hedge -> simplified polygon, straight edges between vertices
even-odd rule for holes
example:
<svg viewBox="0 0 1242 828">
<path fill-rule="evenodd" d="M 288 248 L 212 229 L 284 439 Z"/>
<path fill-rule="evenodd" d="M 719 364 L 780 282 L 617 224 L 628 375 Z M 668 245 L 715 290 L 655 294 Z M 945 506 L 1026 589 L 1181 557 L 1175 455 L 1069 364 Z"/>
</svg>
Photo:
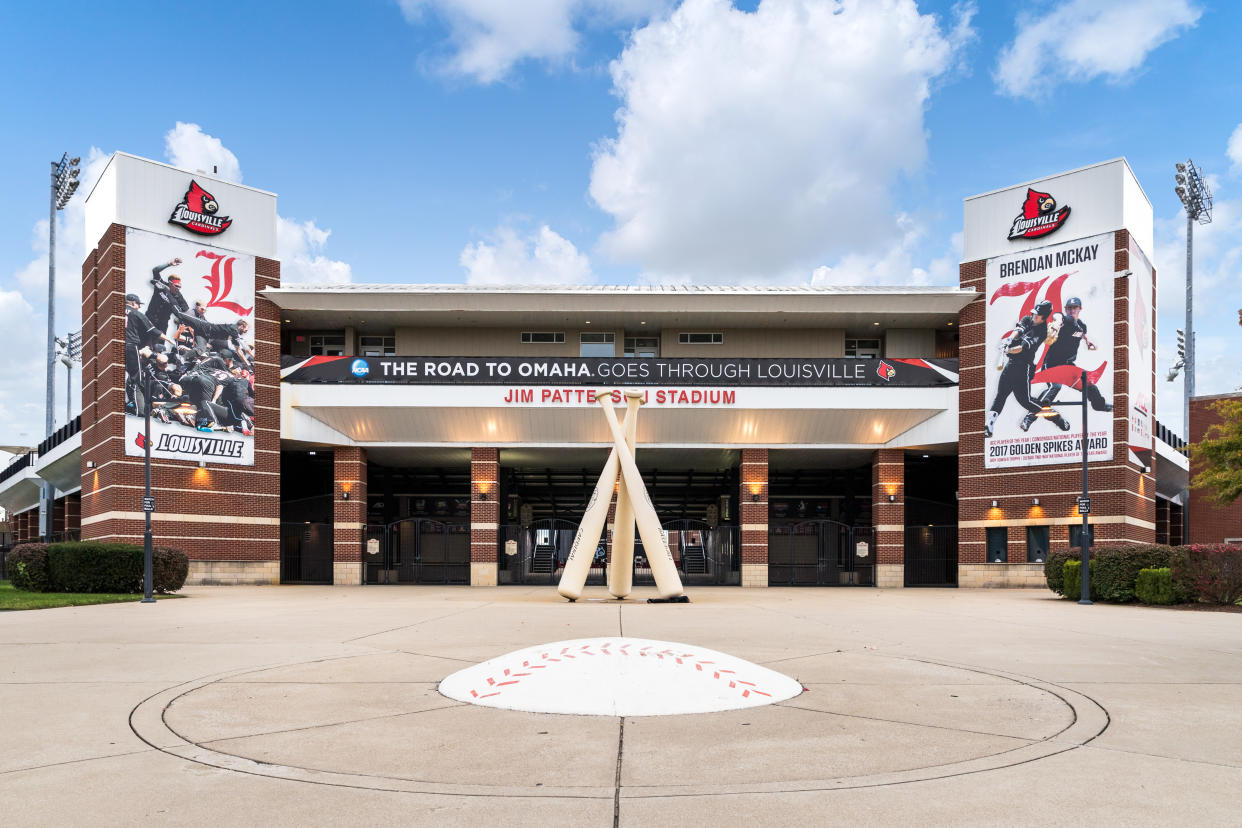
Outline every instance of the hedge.
<svg viewBox="0 0 1242 828">
<path fill-rule="evenodd" d="M 1092 553 L 1089 573 L 1092 599 L 1113 603 L 1127 603 L 1135 600 L 1135 583 L 1141 569 L 1170 568 L 1182 553 L 1170 546 L 1150 545 L 1128 545 L 1102 548 Z"/>
<path fill-rule="evenodd" d="M 1242 545 L 1230 544 L 1201 544 L 1185 547 L 1182 554 L 1172 567 L 1172 576 L 1175 589 L 1183 593 L 1192 595 L 1203 601 L 1221 604 L 1236 604 L 1242 597 Z"/>
<path fill-rule="evenodd" d="M 9 555 L 14 564 L 12 582 L 16 588 L 34 591 L 89 593 L 140 593 L 143 589 L 144 552 L 140 545 L 81 541 L 50 544 L 26 544 L 16 547 Z M 162 593 L 175 591 L 183 587 L 188 571 L 188 559 L 182 551 L 165 547 L 156 547 L 153 551 L 153 591 Z"/>
<path fill-rule="evenodd" d="M 1065 596 L 1063 577 L 1063 568 L 1066 560 L 1080 560 L 1081 550 L 1075 547 L 1067 550 L 1051 550 L 1045 560 L 1044 567 L 1045 577 L 1049 589 L 1058 594 Z M 1073 596 L 1068 596 L 1077 598 L 1077 592 Z"/>
<path fill-rule="evenodd" d="M 48 575 L 47 558 L 48 544 L 40 543 L 23 543 L 12 548 L 6 557 L 6 565 L 11 583 L 15 588 L 30 591 L 48 591 L 50 586 Z"/>
<path fill-rule="evenodd" d="M 1167 568 L 1146 568 L 1139 571 L 1135 586 L 1135 593 L 1138 600 L 1145 604 L 1153 604 L 1159 605 L 1175 603 L 1176 595 L 1171 570 Z"/>
<path fill-rule="evenodd" d="M 1065 560 L 1062 569 L 1062 579 L 1065 592 L 1061 593 L 1067 597 L 1072 599 L 1081 596 L 1081 561 L 1076 559 Z"/>
</svg>

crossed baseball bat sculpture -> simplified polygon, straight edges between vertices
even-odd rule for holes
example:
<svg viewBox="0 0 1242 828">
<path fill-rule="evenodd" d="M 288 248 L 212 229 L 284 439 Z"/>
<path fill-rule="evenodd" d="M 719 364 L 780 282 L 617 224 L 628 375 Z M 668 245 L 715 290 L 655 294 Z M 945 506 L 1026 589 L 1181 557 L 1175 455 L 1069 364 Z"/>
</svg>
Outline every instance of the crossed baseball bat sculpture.
<svg viewBox="0 0 1242 828">
<path fill-rule="evenodd" d="M 620 474 L 608 584 L 610 594 L 618 599 L 628 596 L 632 587 L 635 523 L 661 599 L 677 598 L 685 592 L 650 498 L 634 460 L 638 411 L 643 402 L 643 394 L 637 391 L 626 391 L 627 407 L 624 431 L 613 409 L 611 390 L 596 393 L 613 438 L 613 446 L 586 509 L 566 562 L 558 587 L 558 593 L 573 602 L 581 596 L 606 521 L 614 487 Z"/>
</svg>

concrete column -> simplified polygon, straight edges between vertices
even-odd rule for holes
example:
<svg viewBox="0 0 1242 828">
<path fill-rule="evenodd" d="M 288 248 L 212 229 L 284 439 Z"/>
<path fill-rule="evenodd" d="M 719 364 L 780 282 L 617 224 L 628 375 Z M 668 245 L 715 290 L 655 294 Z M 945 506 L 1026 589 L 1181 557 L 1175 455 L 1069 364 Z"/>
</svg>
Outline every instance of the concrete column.
<svg viewBox="0 0 1242 828">
<path fill-rule="evenodd" d="M 739 514 L 742 552 L 741 577 L 743 587 L 768 587 L 768 449 L 742 449 L 740 482 L 741 484 Z"/>
<path fill-rule="evenodd" d="M 496 586 L 498 578 L 497 550 L 499 521 L 498 486 L 499 474 L 498 449 L 493 446 L 471 449 L 471 506 L 470 585 L 475 586 Z"/>
<path fill-rule="evenodd" d="M 905 494 L 904 474 L 905 462 L 904 449 L 881 449 L 874 454 L 872 472 L 872 517 L 876 548 L 876 585 L 880 587 L 899 588 L 904 586 L 904 542 L 905 520 L 904 508 Z"/>
<path fill-rule="evenodd" d="M 367 499 L 367 461 L 365 449 L 354 447 L 339 447 L 334 450 L 333 524 L 333 585 L 360 585 L 363 581 L 363 569 Z"/>
</svg>

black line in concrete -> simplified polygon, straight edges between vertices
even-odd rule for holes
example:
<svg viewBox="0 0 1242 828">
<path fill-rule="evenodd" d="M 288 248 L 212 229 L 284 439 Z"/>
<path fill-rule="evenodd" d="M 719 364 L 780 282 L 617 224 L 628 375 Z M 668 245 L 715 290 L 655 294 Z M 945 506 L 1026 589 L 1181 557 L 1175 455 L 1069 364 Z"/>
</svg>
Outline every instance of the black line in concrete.
<svg viewBox="0 0 1242 828">
<path fill-rule="evenodd" d="M 367 638 L 407 629 L 419 626 L 423 624 L 460 614 L 484 608 L 491 605 L 496 602 L 486 602 L 475 606 L 461 609 L 441 615 L 421 620 L 412 624 L 404 625 L 385 630 L 344 640 L 339 643 L 351 643 L 363 640 Z"/>
<path fill-rule="evenodd" d="M 613 828 L 619 828 L 620 808 L 620 797 L 622 777 L 622 769 L 624 738 L 624 733 L 625 717 L 620 717 L 619 722 L 618 749 L 617 755 L 614 798 L 614 809 Z"/>
</svg>

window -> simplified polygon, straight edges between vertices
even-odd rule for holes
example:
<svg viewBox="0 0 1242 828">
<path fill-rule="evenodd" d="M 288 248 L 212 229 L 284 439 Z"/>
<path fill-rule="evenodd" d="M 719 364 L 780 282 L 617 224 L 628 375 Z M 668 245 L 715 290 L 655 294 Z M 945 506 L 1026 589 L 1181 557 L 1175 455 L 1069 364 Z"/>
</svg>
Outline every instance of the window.
<svg viewBox="0 0 1242 828">
<path fill-rule="evenodd" d="M 1032 563 L 1041 563 L 1045 561 L 1049 550 L 1049 544 L 1050 530 L 1048 526 L 1028 526 L 1026 530 L 1027 562 Z"/>
<path fill-rule="evenodd" d="M 845 357 L 850 358 L 878 358 L 880 354 L 881 341 L 878 339 L 845 339 Z"/>
<path fill-rule="evenodd" d="M 565 336 L 564 332 L 521 332 L 521 344 L 561 344 L 565 342 Z"/>
<path fill-rule="evenodd" d="M 344 356 L 345 338 L 343 334 L 311 335 L 310 339 L 309 353 L 313 356 Z"/>
<path fill-rule="evenodd" d="M 1081 547 L 1082 532 L 1082 528 L 1081 524 L 1071 524 L 1069 528 L 1070 547 Z M 1087 535 L 1091 544 L 1094 545 L 1094 526 L 1089 525 Z"/>
<path fill-rule="evenodd" d="M 679 334 L 679 340 L 680 344 L 693 345 L 718 345 L 723 344 L 723 333 L 719 332 L 684 332 Z"/>
<path fill-rule="evenodd" d="M 395 336 L 359 336 L 359 350 L 361 356 L 386 356 L 395 355 Z"/>
<path fill-rule="evenodd" d="M 988 527 L 986 532 L 987 563 L 1007 563 L 1008 555 L 1008 527 Z"/>
<path fill-rule="evenodd" d="M 624 356 L 650 358 L 659 357 L 659 337 L 625 337 L 624 342 Z"/>
<path fill-rule="evenodd" d="M 591 333 L 583 332 L 580 336 L 580 357 L 615 357 L 615 334 L 610 332 Z"/>
</svg>

